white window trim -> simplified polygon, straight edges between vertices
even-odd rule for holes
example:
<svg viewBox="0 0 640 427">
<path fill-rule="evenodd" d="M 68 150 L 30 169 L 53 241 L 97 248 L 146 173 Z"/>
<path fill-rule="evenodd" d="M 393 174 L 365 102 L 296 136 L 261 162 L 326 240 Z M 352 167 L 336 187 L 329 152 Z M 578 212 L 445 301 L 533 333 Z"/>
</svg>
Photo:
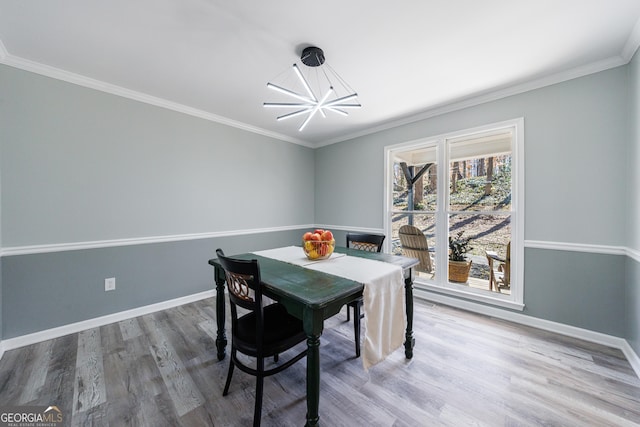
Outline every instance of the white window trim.
<svg viewBox="0 0 640 427">
<path fill-rule="evenodd" d="M 406 142 L 384 146 L 384 167 L 385 173 L 383 207 L 384 234 L 390 237 L 392 233 L 390 220 L 392 209 L 393 195 L 390 190 L 393 178 L 393 158 L 391 154 L 395 151 L 403 151 L 430 146 L 436 146 L 439 165 L 447 165 L 446 141 L 502 128 L 513 128 L 512 167 L 512 186 L 514 190 L 512 194 L 511 217 L 512 236 L 511 247 L 511 274 L 512 282 L 511 295 L 493 294 L 475 292 L 467 287 L 451 286 L 442 275 L 438 276 L 435 282 L 420 281 L 416 283 L 417 287 L 427 290 L 460 297 L 475 301 L 518 310 L 524 310 L 524 202 L 525 198 L 524 171 L 524 118 L 518 118 Z M 446 200 L 448 189 L 442 188 L 447 184 L 446 168 L 438 167 L 438 202 L 437 219 L 440 224 L 446 223 Z M 447 233 L 439 232 L 437 243 L 438 247 L 447 247 Z M 442 257 L 437 257 L 436 271 L 446 271 L 446 260 Z M 384 252 L 390 252 L 391 239 L 385 239 Z"/>
</svg>

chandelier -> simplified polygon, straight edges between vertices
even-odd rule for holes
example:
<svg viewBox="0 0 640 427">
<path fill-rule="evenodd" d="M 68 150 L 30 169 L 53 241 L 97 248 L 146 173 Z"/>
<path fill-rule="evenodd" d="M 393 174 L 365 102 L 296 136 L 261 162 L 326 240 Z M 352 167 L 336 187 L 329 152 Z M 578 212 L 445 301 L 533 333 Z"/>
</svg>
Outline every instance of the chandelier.
<svg viewBox="0 0 640 427">
<path fill-rule="evenodd" d="M 298 102 L 265 102 L 263 107 L 289 110 L 276 118 L 279 121 L 307 115 L 297 130 L 302 131 L 315 115 L 319 114 L 325 118 L 327 112 L 334 113 L 345 116 L 349 115 L 345 109 L 362 107 L 357 100 L 357 94 L 325 61 L 324 53 L 320 48 L 312 46 L 304 49 L 301 56 L 301 61 L 306 67 L 300 67 L 294 63 L 292 69 L 295 77 L 290 89 L 285 88 L 285 83 L 267 83 L 267 87 L 291 98 Z M 288 70 L 273 80 L 276 81 L 287 73 L 290 77 L 292 71 Z"/>
</svg>

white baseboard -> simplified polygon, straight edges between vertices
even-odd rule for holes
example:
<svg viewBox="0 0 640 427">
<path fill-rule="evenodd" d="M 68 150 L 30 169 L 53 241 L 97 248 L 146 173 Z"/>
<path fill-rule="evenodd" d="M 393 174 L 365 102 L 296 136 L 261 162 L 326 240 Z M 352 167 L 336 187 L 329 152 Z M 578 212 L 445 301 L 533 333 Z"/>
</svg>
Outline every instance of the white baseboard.
<svg viewBox="0 0 640 427">
<path fill-rule="evenodd" d="M 640 378 L 640 359 L 633 349 L 624 338 L 616 337 L 610 335 L 568 325 L 538 318 L 511 311 L 501 309 L 425 291 L 418 289 L 414 289 L 414 297 L 493 317 L 567 336 L 614 348 L 621 350 L 631 365 L 637 376 Z"/>
<path fill-rule="evenodd" d="M 629 344 L 625 339 L 625 341 L 622 350 L 625 356 L 631 365 L 638 377 L 640 377 L 640 357 Z"/>
<path fill-rule="evenodd" d="M 638 377 L 640 377 L 640 358 L 625 339 L 572 326 L 567 325 L 488 306 L 415 289 L 414 297 L 502 319 L 556 333 L 619 349 L 623 352 Z M 116 313 L 34 333 L 0 341 L 0 360 L 5 351 L 14 349 L 89 329 L 159 311 L 215 296 L 215 290 L 209 290 L 203 292 L 137 308 Z"/>
<path fill-rule="evenodd" d="M 82 321 L 33 333 L 3 340 L 0 343 L 0 360 L 5 351 L 11 350 L 25 346 L 79 332 L 85 330 L 102 326 L 174 307 L 215 296 L 216 291 L 212 289 L 207 291 L 157 303 L 103 316 Z"/>
</svg>

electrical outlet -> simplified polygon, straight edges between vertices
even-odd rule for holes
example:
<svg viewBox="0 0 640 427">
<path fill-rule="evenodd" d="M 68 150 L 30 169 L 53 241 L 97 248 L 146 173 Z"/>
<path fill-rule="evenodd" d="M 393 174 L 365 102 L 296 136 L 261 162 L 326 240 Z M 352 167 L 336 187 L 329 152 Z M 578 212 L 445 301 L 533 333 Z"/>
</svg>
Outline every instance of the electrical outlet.
<svg viewBox="0 0 640 427">
<path fill-rule="evenodd" d="M 105 282 L 105 291 L 111 291 L 116 289 L 116 281 L 115 277 L 113 278 L 106 278 L 104 284 Z"/>
</svg>

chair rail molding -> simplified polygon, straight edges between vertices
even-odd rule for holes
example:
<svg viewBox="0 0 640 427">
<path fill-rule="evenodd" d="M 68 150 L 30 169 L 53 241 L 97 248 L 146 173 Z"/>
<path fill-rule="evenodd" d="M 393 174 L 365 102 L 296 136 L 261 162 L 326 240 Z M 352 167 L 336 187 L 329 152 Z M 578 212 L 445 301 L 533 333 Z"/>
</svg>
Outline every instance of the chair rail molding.
<svg viewBox="0 0 640 427">
<path fill-rule="evenodd" d="M 530 240 L 525 240 L 524 244 L 525 248 L 534 248 L 541 249 L 591 253 L 615 255 L 624 255 L 631 256 L 631 249 L 623 246 L 602 245 L 578 243 L 559 242 Z"/>
<path fill-rule="evenodd" d="M 246 229 L 222 231 L 198 233 L 174 235 L 155 236 L 136 238 L 93 241 L 23 246 L 7 247 L 2 248 L 0 252 L 0 256 L 4 257 L 9 256 L 59 252 L 123 246 L 172 242 L 236 236 L 294 230 L 308 228 L 314 228 L 315 224 L 302 224 L 297 225 L 273 227 L 253 229 Z"/>
<path fill-rule="evenodd" d="M 640 251 L 631 248 L 627 248 L 627 255 L 634 260 L 640 263 Z"/>
<path fill-rule="evenodd" d="M 229 230 L 210 232 L 130 238 L 50 244 L 4 247 L 0 248 L 0 257 L 69 251 L 124 246 L 183 241 L 255 234 L 317 228 L 366 233 L 384 233 L 384 228 L 323 224 L 302 224 L 294 225 L 248 229 Z M 622 246 L 602 245 L 532 240 L 524 240 L 524 248 L 530 248 L 615 255 L 625 255 L 640 262 L 640 251 Z"/>
</svg>

